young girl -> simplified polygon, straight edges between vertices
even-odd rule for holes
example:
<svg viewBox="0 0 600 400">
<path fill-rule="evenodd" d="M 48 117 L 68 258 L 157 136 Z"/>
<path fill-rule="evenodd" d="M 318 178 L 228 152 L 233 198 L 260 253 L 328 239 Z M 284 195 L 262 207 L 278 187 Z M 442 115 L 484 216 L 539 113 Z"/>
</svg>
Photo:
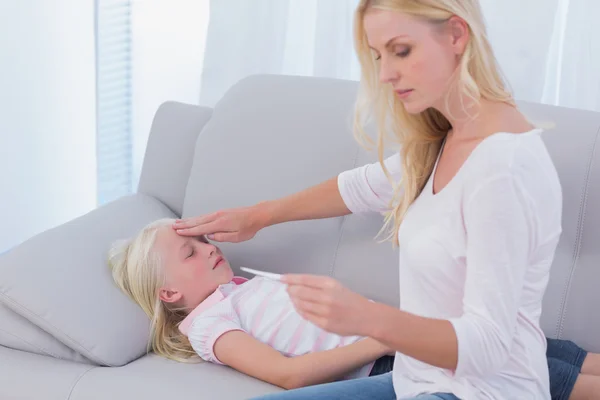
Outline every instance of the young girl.
<svg viewBox="0 0 600 400">
<path fill-rule="evenodd" d="M 177 361 L 203 360 L 228 365 L 242 372 L 275 385 L 289 389 L 346 378 L 363 377 L 391 371 L 391 357 L 385 357 L 391 350 L 374 340 L 353 336 L 346 337 L 328 333 L 303 319 L 294 309 L 283 283 L 265 278 L 256 277 L 250 280 L 234 276 L 232 269 L 220 250 L 203 237 L 182 237 L 171 228 L 175 220 L 163 219 L 146 226 L 133 240 L 117 243 L 111 250 L 109 258 L 114 280 L 121 290 L 140 306 L 151 320 L 151 347 L 155 353 Z"/>
</svg>

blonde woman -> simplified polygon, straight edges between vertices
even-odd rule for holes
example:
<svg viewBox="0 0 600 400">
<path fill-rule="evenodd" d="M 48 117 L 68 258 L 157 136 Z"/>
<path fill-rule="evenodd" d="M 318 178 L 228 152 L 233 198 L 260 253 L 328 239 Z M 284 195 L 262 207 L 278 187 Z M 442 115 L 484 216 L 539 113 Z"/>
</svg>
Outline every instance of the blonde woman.
<svg viewBox="0 0 600 400">
<path fill-rule="evenodd" d="M 330 278 L 304 275 L 289 275 L 284 278 L 295 307 L 303 317 L 328 331 L 343 335 L 369 336 L 397 351 L 392 374 L 292 391 L 267 397 L 273 399 L 498 399 L 550 399 L 548 368 L 545 355 L 546 341 L 539 323 L 543 298 L 561 229 L 562 192 L 555 168 L 537 129 L 521 114 L 504 84 L 487 35 L 478 0 L 361 0 L 356 11 L 355 42 L 362 69 L 359 105 L 368 107 L 357 109 L 357 133 L 363 138 L 360 123 L 368 112 L 378 118 L 380 162 L 345 172 L 321 184 L 294 195 L 245 208 L 223 211 L 179 222 L 173 226 L 180 235 L 210 234 L 217 241 L 240 241 L 252 238 L 259 229 L 287 221 L 331 217 L 361 212 L 389 212 L 390 239 L 400 246 L 400 309 L 369 301 Z M 386 138 L 392 136 L 401 146 L 400 154 L 381 160 Z"/>
</svg>

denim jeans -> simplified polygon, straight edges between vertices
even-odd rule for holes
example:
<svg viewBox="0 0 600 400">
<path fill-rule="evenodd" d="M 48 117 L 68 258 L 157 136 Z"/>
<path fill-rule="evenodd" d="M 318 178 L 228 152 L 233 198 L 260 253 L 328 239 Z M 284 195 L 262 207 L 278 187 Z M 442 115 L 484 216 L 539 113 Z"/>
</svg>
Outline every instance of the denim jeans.
<svg viewBox="0 0 600 400">
<path fill-rule="evenodd" d="M 547 350 L 546 354 L 549 369 L 551 400 L 568 400 L 574 387 L 584 361 L 588 353 L 572 342 L 567 340 L 560 340 L 547 338 Z"/>
<path fill-rule="evenodd" d="M 254 400 L 296 400 L 300 399 L 321 400 L 396 400 L 396 396 L 394 390 L 392 380 L 392 372 L 370 377 L 342 381 L 305 387 L 255 398 Z"/>
<path fill-rule="evenodd" d="M 268 395 L 254 398 L 253 400 L 298 400 L 302 399 L 317 400 L 396 400 L 396 396 L 394 391 L 391 372 L 383 374 L 359 379 L 341 381 L 332 383 L 311 386 Z M 455 395 L 441 393 L 439 394 L 425 394 L 405 400 L 459 400 Z"/>
</svg>

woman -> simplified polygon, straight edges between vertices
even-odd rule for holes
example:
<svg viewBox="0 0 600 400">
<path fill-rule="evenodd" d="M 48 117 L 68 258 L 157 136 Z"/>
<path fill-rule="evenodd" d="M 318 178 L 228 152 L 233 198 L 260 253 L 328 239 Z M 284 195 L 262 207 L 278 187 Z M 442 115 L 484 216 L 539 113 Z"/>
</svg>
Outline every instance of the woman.
<svg viewBox="0 0 600 400">
<path fill-rule="evenodd" d="M 351 381 L 322 385 L 279 394 L 269 398 L 354 399 L 550 399 L 549 380 L 545 354 L 546 341 L 539 324 L 543 297 L 561 228 L 562 193 L 556 171 L 540 136 L 541 131 L 532 126 L 516 107 L 504 84 L 487 36 L 478 0 L 361 0 L 356 11 L 355 42 L 362 69 L 359 104 L 370 109 L 356 108 L 357 133 L 363 138 L 360 122 L 368 110 L 378 119 L 380 162 L 345 172 L 321 184 L 285 198 L 235 210 L 223 211 L 173 225 L 181 235 L 211 234 L 214 240 L 242 241 L 253 237 L 260 228 L 287 221 L 331 217 L 361 212 L 388 212 L 389 239 L 400 246 L 400 309 L 369 301 L 330 278 L 304 275 L 288 275 L 283 278 L 297 311 L 306 319 L 328 331 L 342 335 L 368 336 L 397 351 L 392 373 Z M 385 160 L 380 158 L 389 136 L 400 144 L 401 152 Z"/>
</svg>

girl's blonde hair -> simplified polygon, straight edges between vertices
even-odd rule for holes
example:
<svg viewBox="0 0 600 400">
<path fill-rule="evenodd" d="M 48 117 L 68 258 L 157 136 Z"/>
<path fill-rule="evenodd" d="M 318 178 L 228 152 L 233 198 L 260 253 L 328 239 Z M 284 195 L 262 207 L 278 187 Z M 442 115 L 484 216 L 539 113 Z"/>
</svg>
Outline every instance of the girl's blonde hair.
<svg viewBox="0 0 600 400">
<path fill-rule="evenodd" d="M 444 139 L 451 128 L 450 122 L 437 110 L 430 108 L 417 115 L 410 115 L 395 95 L 391 86 L 379 84 L 377 63 L 368 43 L 364 28 L 364 17 L 369 8 L 401 12 L 414 16 L 438 25 L 456 15 L 464 20 L 469 28 L 470 38 L 456 71 L 455 82 L 460 93 L 477 102 L 482 98 L 515 105 L 511 94 L 506 88 L 487 36 L 483 17 L 478 0 L 361 0 L 355 13 L 354 30 L 356 51 L 362 69 L 354 122 L 356 139 L 367 148 L 374 143 L 362 127 L 371 116 L 375 117 L 378 129 L 377 146 L 379 160 L 388 178 L 394 187 L 394 197 L 382 231 L 393 222 L 393 228 L 388 238 L 398 245 L 398 230 L 408 208 L 420 194 L 432 172 Z M 401 182 L 393 182 L 383 162 L 386 140 L 390 137 L 400 146 L 402 173 Z M 386 131 L 392 133 L 388 137 Z"/>
<path fill-rule="evenodd" d="M 183 308 L 178 308 L 163 302 L 159 297 L 159 290 L 165 282 L 165 273 L 160 255 L 154 248 L 157 232 L 160 228 L 172 225 L 174 219 L 162 219 L 153 222 L 142 229 L 140 233 L 132 239 L 116 243 L 109 252 L 109 263 L 114 281 L 121 290 L 143 309 L 151 321 L 149 349 L 162 356 L 179 362 L 196 362 L 200 360 L 186 336 L 179 331 L 178 326 L 188 314 Z"/>
</svg>

